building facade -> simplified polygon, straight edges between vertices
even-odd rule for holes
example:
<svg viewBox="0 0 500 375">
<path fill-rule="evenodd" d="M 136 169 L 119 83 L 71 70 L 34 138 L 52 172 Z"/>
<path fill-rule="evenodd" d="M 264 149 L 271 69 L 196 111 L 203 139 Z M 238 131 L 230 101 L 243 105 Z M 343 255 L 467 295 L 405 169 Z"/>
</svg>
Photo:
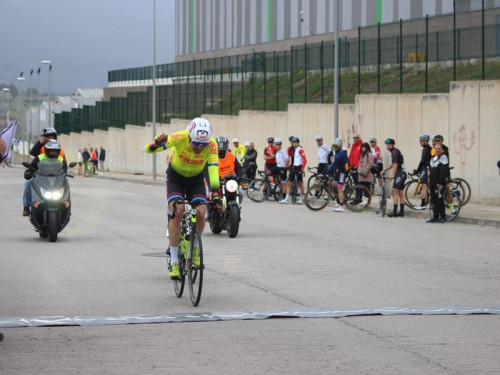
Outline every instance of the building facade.
<svg viewBox="0 0 500 375">
<path fill-rule="evenodd" d="M 331 33 L 335 31 L 334 16 L 334 8 L 335 0 L 176 0 L 176 56 L 194 55 L 210 51 L 243 47 L 266 43 Z M 338 0 L 339 16 L 339 30 L 344 31 L 378 24 L 385 24 L 405 20 L 421 19 L 427 15 L 432 16 L 452 14 L 454 5 L 454 0 Z M 458 13 L 481 10 L 482 0 L 455 0 L 455 10 Z M 500 7 L 500 0 L 485 0 L 485 8 Z"/>
</svg>

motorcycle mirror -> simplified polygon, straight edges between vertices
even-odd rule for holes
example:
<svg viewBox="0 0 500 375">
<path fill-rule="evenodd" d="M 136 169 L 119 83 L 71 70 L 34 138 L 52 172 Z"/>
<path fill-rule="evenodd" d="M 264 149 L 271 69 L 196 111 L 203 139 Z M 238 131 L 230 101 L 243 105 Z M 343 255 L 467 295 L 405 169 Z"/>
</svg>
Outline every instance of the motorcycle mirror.
<svg viewBox="0 0 500 375">
<path fill-rule="evenodd" d="M 27 162 L 22 162 L 22 165 L 27 168 L 30 168 L 31 166 L 31 164 Z"/>
<path fill-rule="evenodd" d="M 76 166 L 77 164 L 77 162 L 71 162 L 69 165 L 70 168 L 72 168 Z"/>
</svg>

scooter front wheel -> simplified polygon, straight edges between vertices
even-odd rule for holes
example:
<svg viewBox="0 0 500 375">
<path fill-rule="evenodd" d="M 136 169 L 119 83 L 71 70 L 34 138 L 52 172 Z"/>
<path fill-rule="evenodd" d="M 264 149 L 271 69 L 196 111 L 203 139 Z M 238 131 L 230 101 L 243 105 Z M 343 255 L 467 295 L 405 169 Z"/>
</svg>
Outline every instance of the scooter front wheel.
<svg viewBox="0 0 500 375">
<path fill-rule="evenodd" d="M 52 242 L 56 242 L 57 240 L 58 228 L 58 212 L 54 211 L 49 211 L 48 214 L 48 233 L 49 241 Z"/>
</svg>

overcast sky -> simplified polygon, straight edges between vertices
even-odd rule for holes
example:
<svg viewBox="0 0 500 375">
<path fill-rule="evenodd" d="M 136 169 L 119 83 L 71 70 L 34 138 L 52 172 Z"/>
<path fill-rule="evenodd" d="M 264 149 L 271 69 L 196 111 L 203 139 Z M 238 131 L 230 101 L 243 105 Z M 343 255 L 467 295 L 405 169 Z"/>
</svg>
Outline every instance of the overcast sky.
<svg viewBox="0 0 500 375">
<path fill-rule="evenodd" d="M 71 93 L 78 88 L 101 88 L 107 86 L 107 74 L 109 70 L 153 65 L 153 0 L 0 0 L 1 23 L 0 40 L 0 82 L 17 84 L 17 78 L 22 70 L 26 78 L 25 89 L 29 86 L 31 69 L 34 69 L 33 78 L 33 86 L 38 87 L 37 68 L 42 67 L 40 75 L 40 92 L 47 92 L 48 80 L 47 66 L 41 64 L 41 60 L 50 60 L 53 65 L 51 76 L 51 92 L 60 94 Z M 175 57 L 175 0 L 156 0 L 156 21 L 157 39 L 156 60 L 157 64 L 173 62 Z"/>
</svg>

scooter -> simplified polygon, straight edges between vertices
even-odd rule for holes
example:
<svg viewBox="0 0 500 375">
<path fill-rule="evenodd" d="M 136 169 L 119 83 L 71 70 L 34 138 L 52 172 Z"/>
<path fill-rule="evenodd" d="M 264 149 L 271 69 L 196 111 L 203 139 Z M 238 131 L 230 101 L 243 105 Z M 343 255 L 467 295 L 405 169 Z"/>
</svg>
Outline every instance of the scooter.
<svg viewBox="0 0 500 375">
<path fill-rule="evenodd" d="M 227 230 L 227 233 L 230 238 L 234 238 L 237 236 L 239 229 L 239 223 L 241 219 L 240 212 L 240 202 L 238 194 L 239 185 L 237 176 L 233 174 L 228 174 L 220 181 L 221 187 L 221 202 L 210 202 L 208 206 L 208 223 L 209 221 L 211 231 L 215 234 L 219 234 L 223 230 Z"/>
<path fill-rule="evenodd" d="M 29 173 L 25 173 L 25 178 L 29 179 L 34 176 L 30 184 L 31 192 L 32 196 L 30 222 L 42 238 L 48 238 L 50 242 L 56 242 L 58 235 L 69 222 L 71 213 L 71 204 L 69 183 L 65 177 L 74 177 L 66 174 L 60 162 L 55 159 L 49 162 L 40 164 L 38 171 L 34 170 L 29 163 L 25 162 L 22 163 L 24 167 L 28 168 Z M 68 166 L 72 168 L 78 163 L 72 162 Z"/>
</svg>

